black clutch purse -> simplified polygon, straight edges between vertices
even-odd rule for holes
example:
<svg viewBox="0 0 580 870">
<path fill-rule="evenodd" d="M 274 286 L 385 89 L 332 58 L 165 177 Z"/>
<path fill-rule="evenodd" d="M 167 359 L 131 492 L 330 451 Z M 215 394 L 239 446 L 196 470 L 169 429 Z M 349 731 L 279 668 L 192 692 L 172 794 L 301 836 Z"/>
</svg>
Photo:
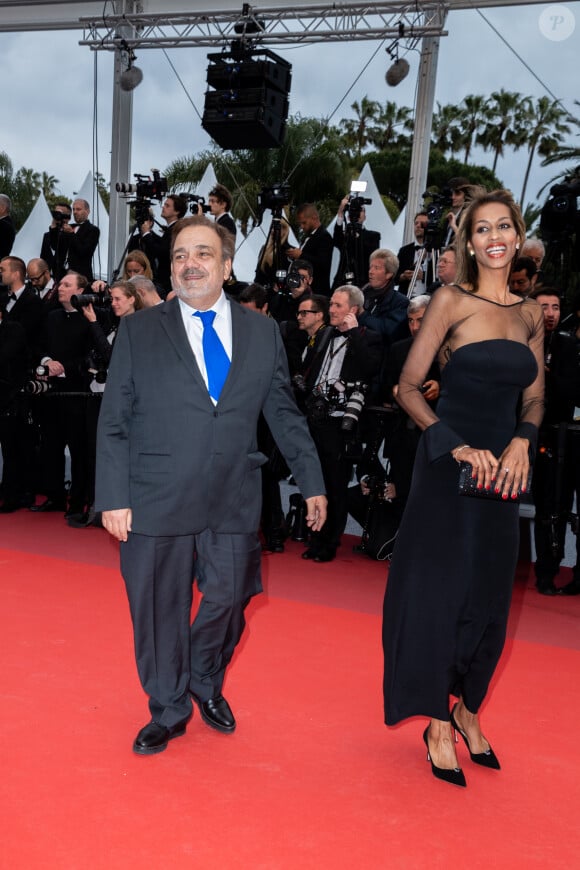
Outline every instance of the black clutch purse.
<svg viewBox="0 0 580 870">
<path fill-rule="evenodd" d="M 460 466 L 458 490 L 460 495 L 467 496 L 506 503 L 519 503 L 522 497 L 527 498 L 531 493 L 532 469 L 529 471 L 526 491 L 523 493 L 519 490 L 515 499 L 510 497 L 505 500 L 502 497 L 502 492 L 496 493 L 494 483 L 489 490 L 484 488 L 478 489 L 477 484 L 477 478 L 472 477 L 473 466 L 468 462 L 461 461 Z"/>
</svg>

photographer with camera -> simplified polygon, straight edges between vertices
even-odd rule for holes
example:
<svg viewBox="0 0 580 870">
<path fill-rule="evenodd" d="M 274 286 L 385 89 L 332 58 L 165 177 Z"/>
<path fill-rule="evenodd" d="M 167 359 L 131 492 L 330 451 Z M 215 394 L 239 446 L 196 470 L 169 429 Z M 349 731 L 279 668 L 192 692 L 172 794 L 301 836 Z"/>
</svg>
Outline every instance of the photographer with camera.
<svg viewBox="0 0 580 870">
<path fill-rule="evenodd" d="M 304 325 L 301 329 L 313 331 L 313 353 L 305 352 L 300 379 L 294 378 L 295 387 L 304 395 L 302 401 L 321 464 L 328 498 L 328 517 L 324 528 L 312 535 L 309 544 L 301 557 L 319 562 L 334 560 L 347 519 L 347 493 L 354 461 L 348 453 L 348 443 L 352 441 L 357 419 L 365 400 L 365 389 L 378 372 L 382 357 L 382 345 L 380 336 L 358 323 L 358 317 L 363 308 L 364 296 L 359 288 L 347 284 L 334 291 L 329 304 L 330 328 L 324 330 Z M 322 324 L 323 318 L 314 297 L 301 303 L 298 314 L 301 321 L 305 319 Z"/>
<path fill-rule="evenodd" d="M 137 215 L 139 234 L 134 235 L 130 240 L 128 247 L 129 252 L 139 248 L 147 257 L 153 270 L 154 280 L 162 289 L 166 295 L 171 291 L 170 270 L 170 251 L 172 227 L 178 220 L 184 217 L 187 211 L 187 200 L 184 196 L 177 194 L 169 194 L 164 201 L 161 210 L 161 217 L 165 220 L 166 224 L 160 236 L 153 231 L 154 218 L 148 209 Z"/>
<path fill-rule="evenodd" d="M 318 211 L 315 205 L 310 203 L 301 205 L 296 212 L 296 217 L 303 234 L 303 240 L 300 248 L 288 247 L 285 254 L 292 260 L 306 259 L 311 265 L 313 270 L 313 290 L 317 293 L 330 294 L 330 275 L 332 256 L 334 246 L 332 238 L 326 229 L 322 227 Z"/>
<path fill-rule="evenodd" d="M 414 216 L 414 227 L 415 241 L 401 247 L 398 253 L 399 267 L 395 280 L 398 290 L 403 294 L 408 295 L 409 287 L 416 271 L 416 279 L 411 292 L 412 296 L 423 295 L 433 280 L 433 261 L 431 251 L 426 249 L 425 240 L 425 235 L 429 222 L 429 216 L 427 212 L 421 211 Z"/>
<path fill-rule="evenodd" d="M 536 512 L 534 524 L 534 540 L 536 552 L 535 572 L 537 592 L 546 595 L 554 595 L 559 592 L 554 583 L 564 554 L 566 529 L 575 489 L 580 490 L 580 451 L 578 447 L 578 434 L 573 423 L 575 406 L 580 404 L 580 370 L 577 345 L 574 336 L 559 329 L 561 310 L 561 293 L 557 288 L 542 286 L 531 294 L 541 307 L 544 315 L 545 411 L 540 429 L 532 482 L 532 491 Z M 568 594 L 580 594 L 580 538 L 576 535 L 576 562 L 572 582 L 562 590 Z"/>
<path fill-rule="evenodd" d="M 364 198 L 354 191 L 343 198 L 339 206 L 333 232 L 333 242 L 340 252 L 340 262 L 333 283 L 333 289 L 346 283 L 358 286 L 362 286 L 367 273 L 369 259 L 371 254 L 380 247 L 381 236 L 378 232 L 366 229 L 363 225 L 366 219 L 366 212 L 365 205 L 370 204 L 371 200 Z"/>
<path fill-rule="evenodd" d="M 72 217 L 72 211 L 69 203 L 63 201 L 58 203 L 51 209 L 52 221 L 48 230 L 43 236 L 40 254 L 40 258 L 48 264 L 53 279 L 58 282 L 58 277 L 63 275 L 65 271 L 65 263 L 67 248 L 67 243 L 64 237 L 64 226 L 69 224 Z"/>
<path fill-rule="evenodd" d="M 73 303 L 73 297 L 81 295 L 87 287 L 87 278 L 75 272 L 68 272 L 60 281 L 58 287 L 59 307 L 47 314 L 41 339 L 42 352 L 38 363 L 46 370 L 37 380 L 47 383 L 48 391 L 36 396 L 37 417 L 40 427 L 40 458 L 43 483 L 41 490 L 47 497 L 43 503 L 30 507 L 33 512 L 63 512 L 67 515 L 84 512 L 87 495 L 87 456 L 86 405 L 91 377 L 87 368 L 92 346 L 90 325 Z M 65 497 L 65 449 L 68 445 L 71 461 L 71 483 L 68 506 Z"/>
<path fill-rule="evenodd" d="M 50 265 L 54 279 L 59 281 L 67 271 L 77 272 L 85 277 L 90 284 L 93 280 L 92 259 L 100 238 L 100 230 L 89 221 L 90 205 L 85 199 L 74 199 L 72 207 L 72 214 L 76 223 L 70 224 L 71 212 L 67 203 L 58 204 L 52 212 L 53 220 L 48 231 L 44 236 L 40 256 Z"/>
<path fill-rule="evenodd" d="M 237 231 L 235 222 L 230 213 L 233 200 L 231 193 L 224 185 L 216 184 L 209 193 L 208 200 L 209 211 L 214 218 L 216 222 L 227 230 L 236 238 Z"/>
</svg>

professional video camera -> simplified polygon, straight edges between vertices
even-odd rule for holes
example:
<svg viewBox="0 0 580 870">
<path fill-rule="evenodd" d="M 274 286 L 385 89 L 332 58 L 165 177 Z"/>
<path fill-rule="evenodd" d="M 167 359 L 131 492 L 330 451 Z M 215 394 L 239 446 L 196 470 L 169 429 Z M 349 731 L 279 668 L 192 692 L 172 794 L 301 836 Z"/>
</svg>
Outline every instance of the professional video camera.
<svg viewBox="0 0 580 870">
<path fill-rule="evenodd" d="M 58 228 L 61 228 L 64 223 L 70 219 L 70 215 L 62 212 L 55 209 L 51 209 L 51 214 L 53 218 L 56 223 Z"/>
<path fill-rule="evenodd" d="M 564 241 L 580 230 L 580 212 L 578 206 L 578 198 L 580 194 L 580 180 L 575 180 L 552 186 L 550 190 L 550 196 L 542 208 L 540 220 L 540 231 L 542 239 L 547 242 L 558 241 Z"/>
<path fill-rule="evenodd" d="M 428 191 L 423 192 L 424 204 L 424 208 L 428 217 L 428 223 L 425 231 L 424 244 L 427 251 L 438 249 L 442 246 L 443 240 L 443 234 L 441 226 L 441 221 L 444 210 L 450 208 L 452 203 L 451 189 L 446 187 L 439 193 Z"/>
<path fill-rule="evenodd" d="M 204 197 L 196 194 L 180 194 L 190 203 L 189 208 L 190 214 L 206 214 L 210 212 L 210 206 L 206 202 Z"/>
<path fill-rule="evenodd" d="M 257 196 L 257 226 L 261 224 L 265 210 L 270 209 L 274 216 L 281 217 L 282 209 L 289 204 L 290 196 L 290 186 L 282 183 L 276 183 L 271 186 L 263 188 Z"/>
<path fill-rule="evenodd" d="M 347 205 L 345 207 L 344 211 L 347 216 L 350 224 L 360 224 L 361 211 L 364 206 L 372 204 L 372 199 L 361 196 L 360 194 L 366 192 L 367 182 L 363 181 L 352 181 Z"/>
<path fill-rule="evenodd" d="M 158 169 L 151 169 L 153 178 L 137 173 L 133 173 L 137 180 L 136 184 L 121 182 L 116 182 L 116 191 L 126 197 L 134 195 L 136 199 L 127 199 L 127 205 L 135 205 L 135 213 L 137 225 L 152 219 L 150 211 L 152 200 L 160 201 L 168 191 L 168 182 L 166 177 L 162 177 Z"/>
</svg>

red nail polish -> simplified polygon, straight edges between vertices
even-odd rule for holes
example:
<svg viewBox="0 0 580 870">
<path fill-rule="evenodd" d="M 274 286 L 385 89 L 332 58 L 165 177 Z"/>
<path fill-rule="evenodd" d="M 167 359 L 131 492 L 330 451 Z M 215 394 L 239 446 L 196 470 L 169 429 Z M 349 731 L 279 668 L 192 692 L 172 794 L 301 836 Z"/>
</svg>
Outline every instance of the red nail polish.
<svg viewBox="0 0 580 870">
<path fill-rule="evenodd" d="M 503 501 L 504 500 L 507 500 L 508 497 L 507 494 L 504 493 L 502 496 Z"/>
<path fill-rule="evenodd" d="M 481 490 L 483 488 L 482 484 L 478 484 L 477 487 L 478 490 Z"/>
<path fill-rule="evenodd" d="M 516 498 L 517 500 L 517 493 L 512 493 L 511 498 L 515 500 Z"/>
<path fill-rule="evenodd" d="M 495 493 L 498 494 L 500 491 L 499 487 L 496 487 L 495 489 Z"/>
<path fill-rule="evenodd" d="M 490 485 L 486 485 L 486 490 L 490 490 L 491 486 L 490 488 Z"/>
</svg>

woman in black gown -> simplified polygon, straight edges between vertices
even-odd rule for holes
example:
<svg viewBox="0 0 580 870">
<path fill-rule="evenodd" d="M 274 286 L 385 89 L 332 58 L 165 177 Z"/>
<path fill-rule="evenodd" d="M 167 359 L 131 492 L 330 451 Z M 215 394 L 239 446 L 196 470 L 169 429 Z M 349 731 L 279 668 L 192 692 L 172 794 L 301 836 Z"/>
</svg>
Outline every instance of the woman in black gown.
<svg viewBox="0 0 580 870">
<path fill-rule="evenodd" d="M 518 549 L 519 509 L 515 499 L 519 488 L 525 488 L 543 408 L 543 316 L 538 304 L 509 292 L 509 270 L 525 237 L 525 225 L 509 191 L 497 191 L 477 197 L 465 212 L 456 241 L 460 283 L 441 287 L 434 295 L 400 377 L 398 401 L 423 431 L 416 459 L 412 487 L 395 548 L 385 599 L 383 624 L 385 720 L 389 726 L 414 715 L 427 715 L 431 720 L 423 736 L 434 776 L 462 786 L 466 781 L 457 761 L 452 726 L 461 735 L 474 762 L 499 769 L 499 762 L 482 733 L 477 715 L 503 647 Z M 458 489 L 460 461 L 468 461 L 476 486 L 502 495 L 499 501 L 461 496 Z M 440 397 L 436 415 L 423 398 L 420 388 L 436 355 L 442 372 Z M 459 698 L 450 714 L 449 695 Z"/>
</svg>

